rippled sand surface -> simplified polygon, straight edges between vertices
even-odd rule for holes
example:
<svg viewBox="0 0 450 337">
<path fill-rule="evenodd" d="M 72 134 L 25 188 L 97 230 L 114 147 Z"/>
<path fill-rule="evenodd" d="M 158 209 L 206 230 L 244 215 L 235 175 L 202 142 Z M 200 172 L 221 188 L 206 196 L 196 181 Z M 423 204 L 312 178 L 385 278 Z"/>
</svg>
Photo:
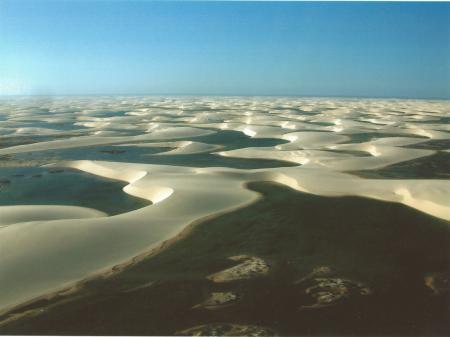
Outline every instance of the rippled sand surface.
<svg viewBox="0 0 450 337">
<path fill-rule="evenodd" d="M 16 188 L 13 179 L 8 177 L 25 168 L 43 167 L 47 170 L 78 170 L 90 175 L 124 184 L 123 191 L 110 192 L 147 200 L 139 209 L 103 212 L 95 203 L 58 205 L 41 183 L 34 191 L 50 204 L 1 203 L 0 208 L 0 310 L 4 310 L 110 268 L 148 250 L 164 240 L 172 237 L 192 222 L 246 206 L 258 198 L 260 194 L 245 187 L 247 182 L 272 181 L 302 192 L 322 196 L 358 196 L 402 204 L 445 221 L 450 221 L 450 123 L 450 101 L 279 98 L 176 97 L 56 97 L 1 99 L 0 107 L 0 193 Z M 64 196 L 70 199 L 70 187 Z"/>
</svg>

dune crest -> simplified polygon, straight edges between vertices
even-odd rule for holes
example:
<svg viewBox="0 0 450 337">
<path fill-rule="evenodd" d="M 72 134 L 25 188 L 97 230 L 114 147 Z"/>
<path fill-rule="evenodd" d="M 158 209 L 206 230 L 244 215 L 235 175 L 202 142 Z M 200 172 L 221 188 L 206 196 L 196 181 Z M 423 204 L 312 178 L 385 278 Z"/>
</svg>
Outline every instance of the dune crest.
<svg viewBox="0 0 450 337">
<path fill-rule="evenodd" d="M 67 160 L 49 161 L 49 166 L 73 168 L 102 177 L 126 182 L 123 192 L 151 201 L 152 205 L 133 211 L 113 216 L 88 208 L 50 205 L 0 206 L 0 287 L 4 289 L 0 302 L 1 310 L 65 286 L 130 259 L 178 233 L 190 223 L 206 217 L 237 209 L 255 201 L 260 196 L 245 188 L 246 183 L 256 181 L 274 181 L 300 191 L 323 196 L 359 196 L 403 204 L 433 216 L 450 221 L 450 180 L 432 179 L 363 179 L 347 171 L 379 169 L 449 151 L 448 147 L 436 150 L 413 147 L 434 140 L 450 140 L 449 129 L 445 119 L 450 109 L 449 102 L 431 101 L 310 99 L 280 98 L 177 98 L 169 100 L 147 97 L 130 97 L 125 100 L 115 99 L 58 98 L 52 101 L 21 101 L 19 106 L 12 100 L 3 100 L 0 105 L 0 136 L 12 144 L 0 149 L 1 160 L 14 160 L 14 155 L 105 145 L 142 148 L 167 147 L 167 151 L 148 157 L 193 156 L 209 155 L 212 161 L 220 156 L 229 158 L 277 160 L 293 162 L 299 166 L 252 169 L 239 169 L 209 166 L 197 167 L 181 162 L 177 166 L 127 161 Z M 239 132 L 263 146 L 240 147 L 222 139 L 224 130 Z M 56 125 L 54 129 L 21 126 L 24 117 Z M 47 109 L 47 113 L 35 117 L 33 107 L 37 104 Z M 23 135 L 39 136 L 30 143 L 19 144 Z M 278 145 L 264 146 L 266 138 L 280 141 Z M 58 131 L 59 121 L 70 125 Z M 77 111 L 65 112 L 72 106 L 78 106 Z M 20 118 L 15 115 L 15 110 L 20 109 Z"/>
</svg>

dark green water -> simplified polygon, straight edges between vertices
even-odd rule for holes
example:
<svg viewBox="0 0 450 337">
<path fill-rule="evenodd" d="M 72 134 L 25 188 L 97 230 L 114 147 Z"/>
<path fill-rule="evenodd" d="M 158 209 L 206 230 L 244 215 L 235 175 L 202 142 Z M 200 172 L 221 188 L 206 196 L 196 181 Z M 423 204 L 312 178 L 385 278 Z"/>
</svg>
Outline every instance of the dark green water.
<svg viewBox="0 0 450 337">
<path fill-rule="evenodd" d="M 14 154 L 2 159 L 5 160 L 12 160 L 25 164 L 32 161 L 37 161 L 40 163 L 50 163 L 62 160 L 98 160 L 139 163 L 168 165 L 202 167 L 226 167 L 244 169 L 253 169 L 292 166 L 297 166 L 298 164 L 279 160 L 251 159 L 225 157 L 209 153 L 204 153 L 184 155 L 167 155 L 159 156 L 155 154 L 171 150 L 173 148 L 161 147 L 114 146 L 106 145 L 104 146 L 91 146 L 65 149 L 30 152 Z M 286 141 L 275 139 L 253 139 L 246 136 L 240 132 L 232 131 L 223 131 L 211 135 L 199 137 L 191 138 L 191 140 L 212 144 L 223 145 L 225 148 L 217 151 L 223 151 L 246 147 L 258 147 L 273 146 L 287 142 Z"/>
<path fill-rule="evenodd" d="M 279 139 L 271 138 L 251 138 L 247 136 L 241 132 L 228 130 L 222 130 L 209 135 L 190 138 L 190 140 L 195 141 L 202 142 L 210 144 L 216 144 L 224 146 L 223 152 L 224 151 L 250 147 L 270 147 L 282 144 L 288 143 L 288 141 Z"/>
<path fill-rule="evenodd" d="M 405 147 L 414 148 L 426 149 L 435 150 L 450 150 L 450 140 L 430 140 L 425 142 L 417 144 L 413 144 Z"/>
<path fill-rule="evenodd" d="M 111 180 L 79 171 L 67 169 L 62 170 L 58 169 L 30 168 L 0 168 L 0 206 L 9 205 L 70 205 L 94 208 L 112 215 L 118 214 L 134 210 L 150 204 L 149 201 L 131 196 L 121 190 L 126 184 L 122 182 Z"/>
<path fill-rule="evenodd" d="M 38 302 L 22 309 L 44 308 L 41 314 L 0 327 L 0 334 L 106 335 L 172 335 L 177 331 L 198 325 L 219 322 L 260 325 L 271 328 L 284 336 L 448 336 L 450 332 L 448 321 L 449 294 L 434 295 L 425 285 L 424 278 L 428 273 L 448 271 L 450 264 L 450 228 L 448 222 L 434 218 L 402 205 L 356 197 L 331 198 L 300 193 L 272 183 L 251 183 L 250 188 L 263 194 L 265 198 L 250 206 L 197 225 L 189 235 L 154 257 L 148 258 L 112 277 L 89 282 L 77 296 Z M 337 276 L 361 282 L 372 289 L 370 296 L 350 297 L 336 305 L 320 309 L 303 310 L 305 289 L 295 283 L 318 266 L 329 266 Z M 206 276 L 234 265 L 227 257 L 241 254 L 248 254 L 264 258 L 272 270 L 267 277 L 217 284 L 207 280 Z M 217 291 L 234 291 L 240 295 L 241 300 L 232 306 L 214 310 L 196 309 L 191 308 L 204 300 L 207 295 Z"/>
<path fill-rule="evenodd" d="M 388 166 L 380 169 L 370 170 L 352 171 L 348 172 L 364 178 L 373 179 L 449 179 L 450 175 L 450 153 L 439 151 L 436 154 Z"/>
</svg>

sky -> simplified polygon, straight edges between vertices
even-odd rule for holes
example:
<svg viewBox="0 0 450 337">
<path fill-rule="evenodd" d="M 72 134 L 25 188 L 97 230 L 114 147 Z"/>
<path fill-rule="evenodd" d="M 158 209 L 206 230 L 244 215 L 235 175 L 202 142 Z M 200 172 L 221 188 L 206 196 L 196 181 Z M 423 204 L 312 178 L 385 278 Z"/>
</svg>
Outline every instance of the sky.
<svg viewBox="0 0 450 337">
<path fill-rule="evenodd" d="M 85 94 L 266 95 L 435 98 L 450 99 L 450 3 L 326 2 L 225 2 L 82 0 L 0 0 L 0 94 L 78 95 Z"/>
</svg>

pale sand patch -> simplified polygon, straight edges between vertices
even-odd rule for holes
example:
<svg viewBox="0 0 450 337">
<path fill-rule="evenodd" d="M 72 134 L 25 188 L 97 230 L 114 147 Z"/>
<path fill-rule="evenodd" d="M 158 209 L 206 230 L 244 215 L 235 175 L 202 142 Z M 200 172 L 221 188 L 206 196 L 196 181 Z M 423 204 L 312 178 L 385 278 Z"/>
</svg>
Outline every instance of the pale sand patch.
<svg viewBox="0 0 450 337">
<path fill-rule="evenodd" d="M 207 277 L 212 281 L 216 283 L 230 282 L 233 281 L 253 278 L 254 277 L 263 276 L 268 274 L 270 269 L 268 264 L 261 258 L 243 255 L 229 257 L 232 261 L 242 262 L 237 265 L 232 267 L 213 274 Z"/>
<path fill-rule="evenodd" d="M 211 323 L 213 324 L 208 324 L 194 327 L 180 331 L 176 332 L 177 335 L 204 336 L 277 336 L 276 332 L 271 329 L 259 326 L 251 325 L 245 325 L 229 323 Z"/>
<path fill-rule="evenodd" d="M 238 301 L 239 297 L 236 293 L 232 292 L 212 292 L 206 300 L 199 304 L 193 306 L 193 309 L 201 308 L 204 309 L 213 310 L 223 308 L 232 305 Z"/>
</svg>

